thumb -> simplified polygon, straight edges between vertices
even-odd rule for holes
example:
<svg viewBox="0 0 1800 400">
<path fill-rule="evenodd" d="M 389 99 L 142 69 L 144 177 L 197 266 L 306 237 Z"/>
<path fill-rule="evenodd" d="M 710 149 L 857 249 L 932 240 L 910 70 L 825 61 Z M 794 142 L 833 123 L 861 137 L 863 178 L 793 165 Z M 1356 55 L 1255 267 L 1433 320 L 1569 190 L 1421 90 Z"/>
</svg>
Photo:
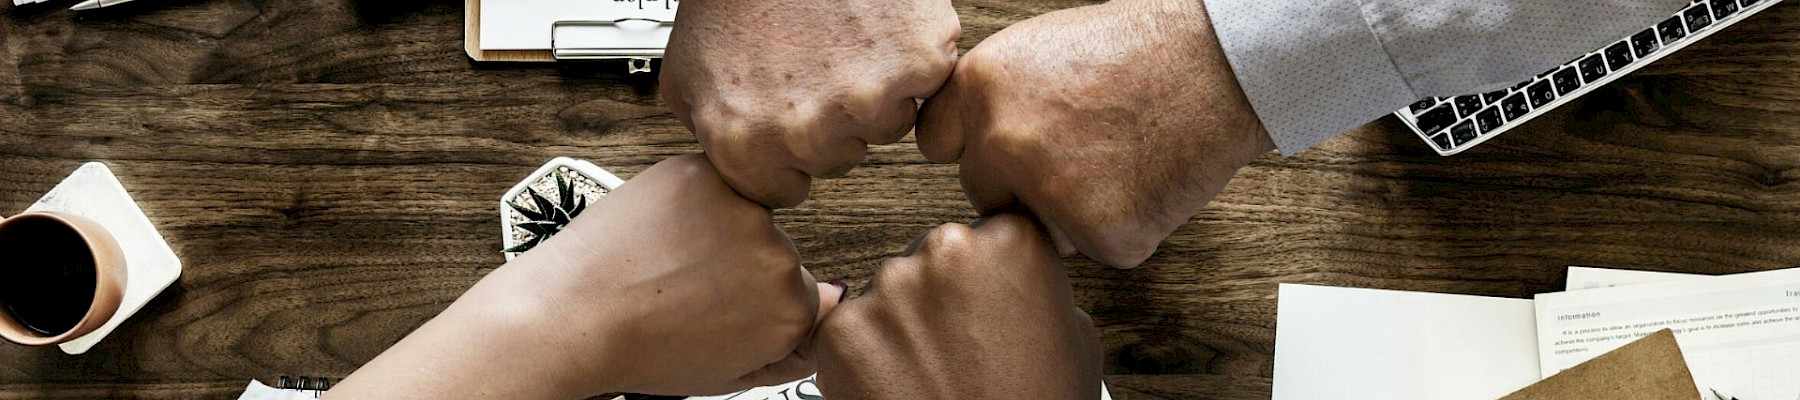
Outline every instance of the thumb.
<svg viewBox="0 0 1800 400">
<path fill-rule="evenodd" d="M 834 279 L 827 283 L 817 283 L 819 300 L 819 308 L 815 320 L 815 325 L 824 319 L 848 294 L 847 286 L 840 280 Z"/>
<path fill-rule="evenodd" d="M 919 149 L 928 160 L 938 163 L 949 163 L 958 161 L 962 154 L 965 141 L 965 127 L 971 114 L 965 98 L 969 93 L 966 73 L 962 74 L 952 73 L 949 79 L 937 93 L 923 102 L 916 120 L 915 135 Z M 958 72 L 965 69 L 958 65 Z"/>
<path fill-rule="evenodd" d="M 818 282 L 814 276 L 804 267 L 799 267 L 798 271 L 807 295 L 803 298 L 811 300 L 815 295 L 817 299 L 816 303 L 817 307 L 813 324 L 816 325 L 843 300 L 847 293 L 847 287 L 840 279 L 833 279 L 827 282 Z"/>
<path fill-rule="evenodd" d="M 732 383 L 733 388 L 747 388 L 780 384 L 804 378 L 816 372 L 816 367 L 811 358 L 812 344 L 810 338 L 781 360 L 763 367 L 739 378 Z M 834 279 L 828 283 L 814 283 L 819 297 L 819 309 L 815 324 L 836 307 L 847 293 L 847 287 L 839 280 Z"/>
</svg>

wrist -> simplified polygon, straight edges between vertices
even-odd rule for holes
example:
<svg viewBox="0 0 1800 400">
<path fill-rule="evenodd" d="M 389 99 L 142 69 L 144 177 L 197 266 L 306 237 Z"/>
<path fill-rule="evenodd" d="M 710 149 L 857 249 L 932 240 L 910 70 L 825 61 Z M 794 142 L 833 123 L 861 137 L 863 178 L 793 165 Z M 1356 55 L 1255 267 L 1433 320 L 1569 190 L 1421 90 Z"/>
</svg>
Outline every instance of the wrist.
<svg viewBox="0 0 1800 400">
<path fill-rule="evenodd" d="M 1169 73 L 1177 76 L 1186 75 L 1198 87 L 1211 94 L 1211 103 L 1207 108 L 1221 126 L 1219 132 L 1228 135 L 1212 149 L 1229 160 L 1230 169 L 1234 171 L 1257 157 L 1277 148 L 1250 103 L 1217 35 L 1205 2 L 1200 0 L 1115 0 L 1101 6 L 1113 8 L 1106 11 L 1136 26 L 1129 31 L 1142 32 L 1134 37 L 1147 41 L 1140 47 L 1154 50 L 1143 53 L 1152 65 L 1183 66 Z"/>
<path fill-rule="evenodd" d="M 476 326 L 485 332 L 472 333 L 479 340 L 490 340 L 486 348 L 503 349 L 488 356 L 528 365 L 538 385 L 544 385 L 557 393 L 582 398 L 619 391 L 632 384 L 616 355 L 616 325 L 605 307 L 571 306 L 592 299 L 568 295 L 557 283 L 567 281 L 553 273 L 561 266 L 546 257 L 521 257 L 492 273 L 444 313 L 445 317 L 465 302 L 469 307 L 456 313 L 454 326 Z M 502 339 L 507 343 L 492 343 Z"/>
<path fill-rule="evenodd" d="M 327 393 L 332 398 L 424 399 L 453 398 L 533 399 L 588 398 L 618 387 L 607 368 L 582 368 L 580 361 L 607 360 L 603 353 L 573 351 L 564 344 L 571 333 L 590 343 L 608 343 L 606 336 L 567 330 L 567 322 L 556 321 L 553 308 L 530 287 L 516 284 L 520 269 L 504 267 L 485 277 L 449 307 L 353 373 Z"/>
<path fill-rule="evenodd" d="M 1116 12 L 1125 13 L 1144 27 L 1140 28 L 1145 34 L 1140 37 L 1158 41 L 1168 49 L 1183 49 L 1177 54 L 1166 52 L 1162 54 L 1179 55 L 1187 59 L 1182 61 L 1191 62 L 1204 61 L 1197 58 L 1203 54 L 1202 48 L 1209 46 L 1214 49 L 1218 48 L 1217 40 L 1212 39 L 1212 27 L 1204 6 L 1204 2 L 1200 0 L 1116 0 L 1105 4 L 1117 7 Z"/>
</svg>

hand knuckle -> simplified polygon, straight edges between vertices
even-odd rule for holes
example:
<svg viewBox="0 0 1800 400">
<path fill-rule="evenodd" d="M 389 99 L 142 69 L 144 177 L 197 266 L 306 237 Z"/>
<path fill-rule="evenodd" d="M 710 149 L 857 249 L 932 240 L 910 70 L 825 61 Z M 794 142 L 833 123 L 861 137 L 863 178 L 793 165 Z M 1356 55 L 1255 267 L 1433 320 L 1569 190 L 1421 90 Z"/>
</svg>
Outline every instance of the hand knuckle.
<svg viewBox="0 0 1800 400">
<path fill-rule="evenodd" d="M 1070 234 L 1086 236 L 1088 243 L 1093 243 L 1096 247 L 1089 256 L 1104 263 L 1119 267 L 1132 267 L 1146 259 L 1155 251 L 1163 236 L 1160 229 L 1153 228 L 1149 222 L 1127 218 L 1112 218 L 1091 228 L 1078 230 Z"/>
<path fill-rule="evenodd" d="M 698 183 L 705 183 L 722 182 L 717 170 L 713 167 L 710 160 L 711 154 L 704 156 L 691 154 L 668 158 L 652 167 L 667 171 L 681 182 Z"/>
<path fill-rule="evenodd" d="M 1000 52 L 993 46 L 978 46 L 960 56 L 955 65 L 954 74 L 958 76 L 982 77 L 989 72 L 1005 63 Z"/>
<path fill-rule="evenodd" d="M 920 286 L 923 280 L 923 270 L 912 257 L 901 257 L 888 260 L 875 274 L 871 282 L 871 291 L 886 296 L 905 296 Z"/>
<path fill-rule="evenodd" d="M 740 123 L 731 123 L 708 125 L 702 125 L 696 121 L 696 136 L 702 149 L 712 156 L 720 168 L 742 168 L 750 166 L 755 157 L 751 156 L 758 150 L 759 144 L 753 140 L 751 131 Z"/>
<path fill-rule="evenodd" d="M 939 254 L 956 251 L 968 245 L 973 239 L 973 233 L 969 226 L 958 223 L 945 223 L 927 233 L 920 250 L 927 254 Z"/>
<path fill-rule="evenodd" d="M 812 175 L 823 177 L 842 175 L 862 162 L 866 154 L 866 145 L 850 136 L 824 132 L 809 132 L 805 141 L 807 146 L 796 148 L 796 158 L 802 169 Z"/>
<path fill-rule="evenodd" d="M 1039 241 L 1043 240 L 1034 222 L 1028 218 L 1017 214 L 1006 213 L 990 217 L 984 222 L 979 230 L 986 231 L 988 236 L 1008 245 L 1014 245 L 1020 243 L 1027 243 L 1035 240 Z"/>
<path fill-rule="evenodd" d="M 870 310 L 867 306 L 866 301 L 852 301 L 841 305 L 822 321 L 817 329 L 817 335 L 829 339 L 820 341 L 826 343 L 838 342 L 832 339 L 847 337 L 862 328 L 869 325 L 871 320 L 869 316 Z"/>
</svg>

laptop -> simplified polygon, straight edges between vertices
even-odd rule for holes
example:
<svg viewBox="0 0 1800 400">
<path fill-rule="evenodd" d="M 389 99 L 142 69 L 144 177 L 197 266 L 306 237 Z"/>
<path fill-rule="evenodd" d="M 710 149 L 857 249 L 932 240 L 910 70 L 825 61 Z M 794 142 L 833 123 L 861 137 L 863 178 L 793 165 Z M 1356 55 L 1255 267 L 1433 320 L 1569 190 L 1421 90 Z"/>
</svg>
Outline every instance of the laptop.
<svg viewBox="0 0 1800 400">
<path fill-rule="evenodd" d="M 1663 21 L 1506 89 L 1444 98 L 1426 98 L 1395 112 L 1401 121 L 1421 137 L 1440 155 L 1449 156 L 1468 149 L 1687 46 L 1769 7 L 1781 0 L 1694 0 L 1689 6 Z"/>
</svg>

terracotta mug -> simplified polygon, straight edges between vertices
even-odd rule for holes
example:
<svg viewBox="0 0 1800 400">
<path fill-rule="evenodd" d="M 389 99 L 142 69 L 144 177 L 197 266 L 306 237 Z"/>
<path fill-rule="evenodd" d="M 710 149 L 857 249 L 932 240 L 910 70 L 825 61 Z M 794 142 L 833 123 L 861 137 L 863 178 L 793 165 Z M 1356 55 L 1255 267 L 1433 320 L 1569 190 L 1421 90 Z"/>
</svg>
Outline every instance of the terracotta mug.
<svg viewBox="0 0 1800 400">
<path fill-rule="evenodd" d="M 98 223 L 81 216 L 58 212 L 29 212 L 0 220 L 0 336 L 9 341 L 30 346 L 46 346 L 64 343 L 92 332 L 110 320 L 120 307 L 127 280 L 126 261 L 116 239 Z"/>
</svg>

